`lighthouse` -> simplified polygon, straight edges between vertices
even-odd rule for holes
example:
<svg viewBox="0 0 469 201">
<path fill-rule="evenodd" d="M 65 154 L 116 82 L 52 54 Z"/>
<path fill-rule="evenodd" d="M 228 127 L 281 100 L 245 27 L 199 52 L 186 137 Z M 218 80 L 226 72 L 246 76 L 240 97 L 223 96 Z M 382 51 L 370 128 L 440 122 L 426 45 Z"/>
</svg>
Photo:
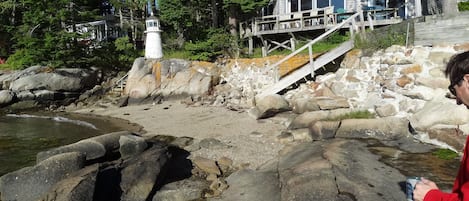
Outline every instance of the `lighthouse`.
<svg viewBox="0 0 469 201">
<path fill-rule="evenodd" d="M 145 49 L 145 58 L 150 59 L 159 59 L 163 57 L 162 44 L 161 36 L 160 21 L 155 15 L 153 11 L 157 11 L 158 9 L 158 3 L 159 2 L 155 1 L 154 10 L 150 1 L 148 1 L 148 4 L 150 12 L 151 13 L 149 17 L 147 17 L 145 25 L 146 25 L 146 29 L 145 34 L 146 34 Z"/>
</svg>

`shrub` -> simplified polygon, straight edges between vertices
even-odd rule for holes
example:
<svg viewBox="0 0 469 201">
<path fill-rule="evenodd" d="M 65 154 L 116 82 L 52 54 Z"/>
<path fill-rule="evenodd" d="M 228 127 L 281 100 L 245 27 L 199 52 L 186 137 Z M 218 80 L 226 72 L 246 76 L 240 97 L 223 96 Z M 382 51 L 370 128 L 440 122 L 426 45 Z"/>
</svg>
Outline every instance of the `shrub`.
<svg viewBox="0 0 469 201">
<path fill-rule="evenodd" d="M 17 49 L 14 54 L 10 55 L 7 60 L 6 63 L 10 68 L 15 69 L 23 69 L 30 66 L 37 64 L 37 62 L 35 59 L 34 52 L 27 49 Z"/>
<path fill-rule="evenodd" d="M 227 55 L 232 55 L 234 51 L 232 47 L 234 43 L 233 37 L 230 34 L 226 33 L 221 29 L 211 29 L 208 34 L 209 37 L 205 41 L 189 42 L 185 44 L 185 50 L 190 53 L 189 59 L 193 60 L 206 61 L 214 61 L 218 56 L 226 54 Z"/>
<path fill-rule="evenodd" d="M 6 64 L 0 64 L 0 70 L 8 69 L 12 69 L 12 67 L 10 65 Z"/>
<path fill-rule="evenodd" d="M 460 2 L 459 1 L 458 6 L 459 11 L 469 11 L 469 2 Z"/>
<path fill-rule="evenodd" d="M 355 47 L 359 49 L 363 49 L 365 54 L 370 54 L 370 53 L 380 49 L 384 49 L 389 47 L 393 45 L 402 45 L 402 46 L 406 45 L 406 41 L 407 21 L 402 23 L 396 24 L 383 27 L 376 29 L 373 31 L 368 31 L 363 35 L 357 34 L 354 39 Z"/>
<path fill-rule="evenodd" d="M 119 55 L 117 59 L 120 65 L 118 66 L 123 66 L 123 67 L 127 66 L 131 66 L 134 60 L 138 57 L 143 56 L 139 51 L 135 49 L 133 44 L 130 41 L 128 36 L 124 36 L 126 37 L 121 37 L 116 39 L 114 42 L 115 49 L 117 54 Z"/>
</svg>

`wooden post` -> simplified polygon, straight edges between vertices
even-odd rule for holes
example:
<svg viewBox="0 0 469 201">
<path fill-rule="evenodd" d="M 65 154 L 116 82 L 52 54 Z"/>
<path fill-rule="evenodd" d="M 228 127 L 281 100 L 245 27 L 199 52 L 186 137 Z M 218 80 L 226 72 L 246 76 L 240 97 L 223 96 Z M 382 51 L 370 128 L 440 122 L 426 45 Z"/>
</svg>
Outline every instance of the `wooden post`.
<svg viewBox="0 0 469 201">
<path fill-rule="evenodd" d="M 262 36 L 261 34 L 260 36 L 258 36 L 261 40 L 262 46 L 261 51 L 262 49 L 262 57 L 266 57 L 268 53 L 267 50 L 268 52 L 267 42 Z"/>
<path fill-rule="evenodd" d="M 248 41 L 248 48 L 249 46 L 248 53 L 249 55 L 253 55 L 253 40 L 252 36 L 249 36 Z"/>
<path fill-rule="evenodd" d="M 296 40 L 293 36 L 291 39 L 290 37 L 290 42 L 291 50 L 293 53 L 296 49 Z"/>
</svg>

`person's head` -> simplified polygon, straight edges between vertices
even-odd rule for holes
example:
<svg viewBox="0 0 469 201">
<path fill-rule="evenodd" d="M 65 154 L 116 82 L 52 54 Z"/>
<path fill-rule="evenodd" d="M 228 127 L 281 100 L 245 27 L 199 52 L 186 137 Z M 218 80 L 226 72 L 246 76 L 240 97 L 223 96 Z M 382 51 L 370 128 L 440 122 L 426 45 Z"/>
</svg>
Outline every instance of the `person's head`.
<svg viewBox="0 0 469 201">
<path fill-rule="evenodd" d="M 469 51 L 465 51 L 467 52 L 460 53 L 453 56 L 448 63 L 446 67 L 445 74 L 450 80 L 450 84 L 448 88 L 453 95 L 456 96 L 457 104 L 464 104 L 469 110 Z"/>
</svg>

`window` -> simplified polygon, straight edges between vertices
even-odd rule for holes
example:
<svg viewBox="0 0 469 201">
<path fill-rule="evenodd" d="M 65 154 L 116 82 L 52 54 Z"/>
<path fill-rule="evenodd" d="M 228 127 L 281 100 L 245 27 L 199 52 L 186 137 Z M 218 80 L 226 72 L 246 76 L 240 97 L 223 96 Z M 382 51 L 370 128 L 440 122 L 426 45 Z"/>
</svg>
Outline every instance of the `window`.
<svg viewBox="0 0 469 201">
<path fill-rule="evenodd" d="M 312 8 L 312 0 L 302 0 L 301 3 L 301 9 L 302 11 L 307 10 L 311 10 Z"/>
<path fill-rule="evenodd" d="M 298 10 L 298 5 L 299 1 L 298 3 L 299 0 L 291 0 L 291 12 L 297 12 Z"/>
<path fill-rule="evenodd" d="M 330 4 L 329 0 L 317 0 L 317 8 L 322 8 L 330 6 Z"/>
</svg>

